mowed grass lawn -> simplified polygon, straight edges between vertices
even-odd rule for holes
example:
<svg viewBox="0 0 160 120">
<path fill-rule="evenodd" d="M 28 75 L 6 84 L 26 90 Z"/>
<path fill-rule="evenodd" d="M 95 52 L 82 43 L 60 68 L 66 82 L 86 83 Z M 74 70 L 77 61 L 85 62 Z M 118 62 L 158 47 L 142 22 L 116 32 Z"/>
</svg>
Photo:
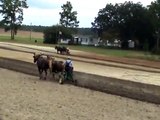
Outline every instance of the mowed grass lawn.
<svg viewBox="0 0 160 120">
<path fill-rule="evenodd" d="M 140 59 L 153 60 L 160 61 L 160 55 L 156 55 L 152 54 L 149 52 L 140 51 L 128 50 L 123 50 L 111 49 L 96 47 L 92 46 L 88 46 L 72 45 L 65 45 L 63 46 L 68 46 L 70 49 L 84 51 L 88 52 L 95 53 L 107 56 L 121 57 L 134 58 Z M 32 44 L 46 46 L 50 46 L 54 47 L 56 45 L 50 44 L 43 44 L 43 33 L 39 32 L 31 32 L 31 40 L 30 37 L 30 31 L 18 31 L 17 35 L 15 36 L 15 40 L 11 40 L 10 37 L 10 32 L 4 32 L 4 30 L 2 29 L 0 29 L 0 41 L 6 42 L 23 43 L 28 44 Z M 35 40 L 37 40 L 37 43 L 35 43 Z"/>
<path fill-rule="evenodd" d="M 35 32 L 31 31 L 33 32 L 27 31 L 18 31 L 16 36 L 15 34 L 15 40 L 11 40 L 10 32 L 4 32 L 4 30 L 2 29 L 0 29 L 0 41 L 9 42 L 16 42 L 30 44 L 34 44 L 36 39 L 38 43 L 41 44 L 43 43 L 43 33 L 39 32 Z"/>
</svg>

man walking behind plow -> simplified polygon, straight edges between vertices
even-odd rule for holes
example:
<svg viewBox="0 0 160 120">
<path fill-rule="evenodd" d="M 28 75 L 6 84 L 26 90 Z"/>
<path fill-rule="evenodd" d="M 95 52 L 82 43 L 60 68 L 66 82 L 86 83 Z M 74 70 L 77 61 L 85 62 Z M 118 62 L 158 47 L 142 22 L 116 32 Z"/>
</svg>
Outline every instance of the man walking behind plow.
<svg viewBox="0 0 160 120">
<path fill-rule="evenodd" d="M 73 82 L 74 82 L 73 77 L 73 63 L 70 57 L 68 57 L 64 64 L 65 64 L 65 80 L 69 80 Z"/>
</svg>

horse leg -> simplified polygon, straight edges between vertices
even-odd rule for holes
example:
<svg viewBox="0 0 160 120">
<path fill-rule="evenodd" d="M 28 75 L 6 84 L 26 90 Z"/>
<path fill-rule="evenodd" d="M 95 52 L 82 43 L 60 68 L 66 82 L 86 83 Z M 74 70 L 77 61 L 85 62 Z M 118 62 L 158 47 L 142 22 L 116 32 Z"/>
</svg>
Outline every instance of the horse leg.
<svg viewBox="0 0 160 120">
<path fill-rule="evenodd" d="M 42 68 L 41 73 L 41 77 L 43 80 L 43 72 L 44 70 Z"/>
<path fill-rule="evenodd" d="M 53 79 L 55 79 L 55 73 L 53 71 L 52 76 L 53 74 Z"/>
<path fill-rule="evenodd" d="M 63 72 L 60 72 L 59 75 L 59 83 L 62 84 L 63 84 L 64 78 Z"/>
<path fill-rule="evenodd" d="M 49 65 L 49 71 L 51 75 L 52 72 L 52 62 L 54 61 L 50 60 L 48 61 Z"/>
<path fill-rule="evenodd" d="M 49 68 L 49 79 L 53 79 L 51 78 L 52 74 L 52 68 Z"/>
<path fill-rule="evenodd" d="M 47 69 L 43 70 L 45 71 L 45 75 L 44 80 L 46 80 L 47 76 Z"/>
<path fill-rule="evenodd" d="M 38 68 L 39 74 L 39 78 L 41 81 L 42 77 L 42 69 Z"/>
</svg>

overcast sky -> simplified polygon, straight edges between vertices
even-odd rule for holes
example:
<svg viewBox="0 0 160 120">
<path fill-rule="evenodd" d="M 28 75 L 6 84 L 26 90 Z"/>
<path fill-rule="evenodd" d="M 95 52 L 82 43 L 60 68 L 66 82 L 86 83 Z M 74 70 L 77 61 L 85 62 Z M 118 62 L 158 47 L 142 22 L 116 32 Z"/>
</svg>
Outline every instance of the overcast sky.
<svg viewBox="0 0 160 120">
<path fill-rule="evenodd" d="M 65 1 L 70 1 L 68 0 L 27 0 L 27 1 L 29 8 L 24 10 L 24 17 L 23 24 L 29 25 L 31 24 L 36 25 L 49 26 L 58 24 L 59 22 L 60 17 L 59 12 L 61 12 L 62 11 L 61 6 L 67 2 Z M 71 3 L 73 7 L 73 11 L 77 11 L 77 20 L 80 21 L 79 26 L 80 27 L 91 27 L 91 22 L 93 22 L 95 17 L 97 17 L 98 11 L 106 6 L 107 3 L 113 3 L 111 4 L 119 3 L 123 3 L 126 1 L 130 1 L 128 0 L 70 0 Z M 141 2 L 144 6 L 149 5 L 152 1 L 156 1 L 154 0 L 133 0 L 134 3 Z"/>
</svg>

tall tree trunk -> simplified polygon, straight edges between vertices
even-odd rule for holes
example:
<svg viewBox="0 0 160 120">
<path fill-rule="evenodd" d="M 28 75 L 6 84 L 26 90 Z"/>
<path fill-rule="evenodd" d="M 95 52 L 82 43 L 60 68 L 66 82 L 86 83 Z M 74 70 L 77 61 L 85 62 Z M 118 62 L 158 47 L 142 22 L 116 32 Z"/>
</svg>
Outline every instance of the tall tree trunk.
<svg viewBox="0 0 160 120">
<path fill-rule="evenodd" d="M 11 21 L 11 40 L 14 40 L 14 34 L 15 34 L 13 21 Z"/>
<path fill-rule="evenodd" d="M 14 40 L 14 31 L 15 30 L 11 29 L 11 40 Z"/>
<path fill-rule="evenodd" d="M 12 39 L 12 28 L 11 30 L 11 41 Z"/>
</svg>

